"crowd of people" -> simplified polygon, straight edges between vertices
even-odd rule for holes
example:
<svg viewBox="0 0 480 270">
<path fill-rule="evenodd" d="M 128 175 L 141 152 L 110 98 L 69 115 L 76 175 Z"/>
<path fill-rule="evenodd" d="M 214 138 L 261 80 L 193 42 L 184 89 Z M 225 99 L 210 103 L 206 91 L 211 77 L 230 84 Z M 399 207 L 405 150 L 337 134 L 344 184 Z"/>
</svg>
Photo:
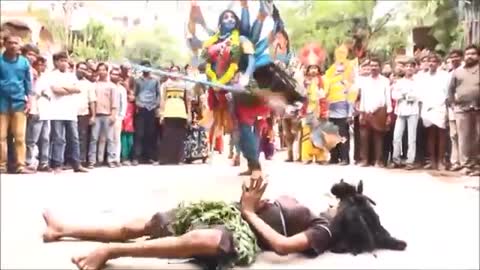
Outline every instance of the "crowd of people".
<svg viewBox="0 0 480 270">
<path fill-rule="evenodd" d="M 189 126 L 199 123 L 209 106 L 208 92 L 194 84 L 172 77 L 157 77 L 152 74 L 149 62 L 143 62 L 139 75 L 133 72 L 130 64 L 115 65 L 89 59 L 74 63 L 64 51 L 53 55 L 54 70 L 47 70 L 47 60 L 33 44 L 21 45 L 21 39 L 9 34 L 2 39 L 5 47 L 0 63 L 1 88 L 0 101 L 0 173 L 6 173 L 10 162 L 15 173 L 60 172 L 66 168 L 72 168 L 76 172 L 84 172 L 104 164 L 110 167 L 134 165 L 144 162 L 155 164 L 181 164 L 184 160 L 184 144 Z M 294 114 L 274 112 L 269 117 L 256 119 L 256 132 L 260 152 L 264 153 L 266 159 L 271 159 L 277 149 L 288 148 L 288 162 L 298 161 L 308 163 L 347 165 L 351 163 L 350 150 L 350 127 L 353 131 L 354 148 L 353 161 L 363 166 L 373 165 L 381 167 L 415 169 L 419 168 L 460 171 L 467 175 L 479 175 L 480 132 L 479 49 L 473 45 L 462 50 L 452 50 L 445 60 L 433 52 L 420 57 L 384 63 L 372 57 L 361 62 L 355 78 L 349 82 L 345 79 L 346 67 L 340 63 L 334 66 L 334 73 L 323 72 L 318 82 L 321 87 L 318 97 L 318 117 L 335 124 L 344 140 L 331 149 L 312 152 L 313 146 L 305 147 L 305 141 L 310 141 L 310 133 L 301 122 L 305 119 L 305 111 Z M 200 79 L 206 77 L 204 68 L 195 69 L 188 65 L 183 68 L 173 65 L 168 70 L 173 74 L 183 74 Z M 240 166 L 240 153 L 232 132 L 229 154 L 234 166 Z M 322 68 L 313 66 L 298 67 L 305 81 L 320 74 Z M 224 134 L 217 133 L 209 138 L 209 146 L 222 154 Z M 298 156 L 294 148 L 294 140 L 298 140 Z M 358 93 L 352 101 L 350 92 Z M 275 147 L 275 138 L 279 139 L 279 147 Z"/>
</svg>

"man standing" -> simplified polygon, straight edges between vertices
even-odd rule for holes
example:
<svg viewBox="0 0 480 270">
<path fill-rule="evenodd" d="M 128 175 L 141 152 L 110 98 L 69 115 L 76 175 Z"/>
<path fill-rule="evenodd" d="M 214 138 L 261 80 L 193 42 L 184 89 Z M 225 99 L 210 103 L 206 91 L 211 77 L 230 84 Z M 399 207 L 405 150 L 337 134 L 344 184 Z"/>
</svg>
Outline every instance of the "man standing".
<svg viewBox="0 0 480 270">
<path fill-rule="evenodd" d="M 413 77 L 416 64 L 414 60 L 412 60 L 407 62 L 404 72 L 405 72 L 405 76 L 397 81 L 394 85 L 392 93 L 392 97 L 396 102 L 395 113 L 397 116 L 396 121 L 394 125 L 392 167 L 397 168 L 401 166 L 401 161 L 400 156 L 402 148 L 402 139 L 407 125 L 408 143 L 407 164 L 406 169 L 411 170 L 415 168 L 414 164 L 416 151 L 416 132 L 418 121 L 419 113 L 418 96 L 414 78 Z"/>
<path fill-rule="evenodd" d="M 452 171 L 457 171 L 461 169 L 460 162 L 460 151 L 458 141 L 458 129 L 457 124 L 455 118 L 455 114 L 453 106 L 448 106 L 449 133 L 451 143 L 450 168 L 448 168 Z M 452 50 L 449 55 L 449 61 L 448 70 L 451 76 L 453 75 L 453 71 L 460 67 L 462 63 L 463 56 L 463 52 L 460 50 Z"/>
<path fill-rule="evenodd" d="M 64 52 L 58 52 L 53 57 L 54 64 L 56 69 L 46 76 L 47 81 L 45 85 L 39 86 L 41 91 L 50 98 L 48 114 L 39 120 L 51 120 L 52 144 L 52 167 L 55 173 L 60 173 L 64 164 L 65 149 L 67 142 L 70 146 L 70 154 L 73 170 L 76 172 L 87 172 L 87 170 L 81 166 L 80 157 L 79 138 L 77 122 L 78 106 L 78 97 L 76 94 L 81 93 L 80 89 L 76 86 L 77 80 L 74 74 L 69 72 L 68 55 Z"/>
<path fill-rule="evenodd" d="M 88 157 L 89 163 L 89 168 L 93 169 L 97 161 L 98 140 L 103 136 L 107 139 L 107 160 L 109 167 L 114 167 L 116 158 L 115 154 L 114 135 L 114 125 L 116 122 L 117 116 L 118 102 L 116 85 L 108 80 L 108 66 L 104 63 L 99 63 L 97 66 L 98 80 L 95 84 L 95 95 L 96 97 L 95 108 L 92 112 L 92 118 L 93 126 L 91 130 L 91 134 Z"/>
<path fill-rule="evenodd" d="M 45 76 L 46 63 L 46 59 L 42 57 L 37 57 L 37 59 L 33 64 L 36 74 L 37 79 L 34 79 L 33 88 L 33 92 L 31 96 L 31 106 L 28 117 L 27 124 L 26 142 L 27 144 L 27 163 L 29 167 L 35 170 L 46 172 L 50 171 L 49 163 L 50 155 L 50 120 L 41 120 L 41 114 L 43 114 L 49 102 L 45 95 L 42 95 L 39 85 L 41 86 Z M 39 163 L 36 162 L 36 156 L 38 152 L 39 158 Z"/>
<path fill-rule="evenodd" d="M 460 152 L 461 157 L 460 160 L 462 166 L 465 167 L 465 174 L 472 176 L 480 176 L 480 147 L 479 143 L 480 137 L 480 82 L 479 59 L 480 49 L 472 44 L 466 48 L 464 52 L 465 60 L 465 65 L 457 69 L 453 72 L 449 89 L 449 101 L 453 106 L 457 126 Z"/>
<path fill-rule="evenodd" d="M 121 138 L 122 126 L 123 120 L 126 114 L 127 104 L 127 91 L 121 82 L 121 71 L 117 68 L 112 68 L 110 75 L 111 80 L 116 86 L 116 92 L 118 104 L 117 114 L 116 121 L 114 125 L 114 137 L 115 161 L 114 159 L 115 166 L 120 166 L 121 156 Z"/>
<path fill-rule="evenodd" d="M 336 63 L 336 72 L 334 76 L 325 80 L 325 88 L 328 105 L 328 111 L 329 121 L 338 126 L 340 135 L 346 139 L 346 141 L 338 144 L 335 148 L 330 151 L 330 163 L 333 164 L 348 165 L 350 162 L 349 154 L 350 148 L 350 143 L 349 122 L 352 122 L 353 110 L 353 104 L 348 100 L 351 84 L 344 75 L 345 69 L 343 63 Z"/>
<path fill-rule="evenodd" d="M 156 132 L 157 123 L 156 118 L 156 112 L 160 104 L 160 82 L 151 76 L 151 72 L 149 68 L 150 64 L 148 63 L 142 63 L 142 66 L 148 66 L 142 73 L 142 77 L 138 78 L 135 83 L 135 95 L 137 110 L 135 118 L 135 132 L 134 155 L 132 165 L 138 165 L 142 157 L 144 150 L 150 163 L 154 163 L 157 155 L 156 147 L 157 143 Z"/>
<path fill-rule="evenodd" d="M 382 155 L 383 151 L 383 142 L 384 136 L 391 122 L 390 114 L 392 110 L 390 84 L 390 80 L 380 74 L 381 62 L 373 57 L 370 61 L 370 76 L 364 80 L 361 86 L 359 111 L 360 111 L 360 126 L 361 154 L 362 166 L 369 166 L 370 141 L 373 139 L 374 153 L 374 158 L 375 166 L 380 167 L 384 166 Z"/>
<path fill-rule="evenodd" d="M 78 81 L 77 85 L 80 91 L 82 91 L 78 94 L 79 104 L 79 108 L 77 117 L 78 121 L 78 126 L 80 154 L 80 159 L 82 164 L 87 164 L 88 147 L 89 149 L 90 125 L 94 125 L 94 118 L 91 116 L 94 115 L 96 98 L 95 89 L 94 84 L 88 80 L 87 76 L 88 68 L 86 62 L 79 62 L 76 66 L 76 74 Z"/>
<path fill-rule="evenodd" d="M 6 36 L 4 39 L 5 51 L 0 59 L 0 155 L 0 173 L 7 173 L 7 155 L 8 151 L 7 140 L 9 129 L 11 129 L 15 141 L 14 145 L 16 160 L 16 173 L 29 173 L 32 172 L 25 167 L 26 151 L 25 137 L 26 123 L 26 115 L 30 108 L 29 95 L 32 89 L 32 81 L 30 67 L 28 60 L 24 57 L 19 55 L 20 37 L 14 36 Z"/>
<path fill-rule="evenodd" d="M 436 54 L 432 54 L 428 57 L 429 65 L 429 72 L 418 78 L 422 90 L 420 95 L 422 104 L 421 111 L 421 115 L 423 123 L 427 130 L 427 148 L 430 161 L 425 167 L 425 169 L 436 169 L 445 170 L 445 161 L 447 133 L 446 127 L 447 121 L 447 108 L 446 106 L 447 92 L 449 77 L 447 72 L 440 69 L 439 68 L 441 62 L 440 57 Z"/>
</svg>

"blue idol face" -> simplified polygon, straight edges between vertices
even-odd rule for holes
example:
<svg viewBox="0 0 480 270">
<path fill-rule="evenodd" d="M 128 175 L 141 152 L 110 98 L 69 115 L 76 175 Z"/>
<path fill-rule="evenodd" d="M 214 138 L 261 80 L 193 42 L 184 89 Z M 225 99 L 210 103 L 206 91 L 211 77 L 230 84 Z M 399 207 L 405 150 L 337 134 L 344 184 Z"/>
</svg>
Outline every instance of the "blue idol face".
<svg viewBox="0 0 480 270">
<path fill-rule="evenodd" d="M 227 12 L 223 15 L 222 20 L 222 24 L 221 26 L 223 31 L 228 32 L 232 31 L 235 29 L 236 23 L 235 16 L 231 12 Z"/>
</svg>

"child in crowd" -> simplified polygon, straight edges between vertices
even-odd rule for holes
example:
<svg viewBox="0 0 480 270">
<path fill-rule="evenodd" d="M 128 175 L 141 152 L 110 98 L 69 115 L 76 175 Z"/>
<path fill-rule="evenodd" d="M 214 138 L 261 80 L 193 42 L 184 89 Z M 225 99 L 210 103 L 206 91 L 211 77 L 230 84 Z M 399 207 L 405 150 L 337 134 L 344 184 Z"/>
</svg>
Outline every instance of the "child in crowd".
<svg viewBox="0 0 480 270">
<path fill-rule="evenodd" d="M 130 161 L 132 156 L 132 152 L 134 140 L 134 125 L 135 103 L 135 97 L 133 92 L 129 90 L 127 97 L 127 104 L 126 113 L 122 123 L 121 144 L 121 155 L 122 165 L 126 166 L 130 165 Z"/>
<path fill-rule="evenodd" d="M 273 126 L 273 118 L 271 117 L 267 117 L 269 118 L 259 120 L 258 125 L 259 123 L 259 127 L 260 143 L 259 145 L 260 149 L 259 153 L 263 152 L 266 160 L 271 160 L 273 157 L 275 148 L 274 143 L 275 136 Z"/>
</svg>

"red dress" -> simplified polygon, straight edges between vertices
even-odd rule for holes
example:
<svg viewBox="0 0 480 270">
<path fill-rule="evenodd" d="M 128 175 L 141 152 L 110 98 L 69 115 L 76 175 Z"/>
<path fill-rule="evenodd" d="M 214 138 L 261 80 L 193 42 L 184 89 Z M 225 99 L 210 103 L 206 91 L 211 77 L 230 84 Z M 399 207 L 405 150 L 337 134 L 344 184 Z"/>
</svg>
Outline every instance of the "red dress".
<svg viewBox="0 0 480 270">
<path fill-rule="evenodd" d="M 122 122 L 122 131 L 124 132 L 133 133 L 134 131 L 134 116 L 136 107 L 134 102 L 128 102 L 125 116 Z"/>
</svg>

